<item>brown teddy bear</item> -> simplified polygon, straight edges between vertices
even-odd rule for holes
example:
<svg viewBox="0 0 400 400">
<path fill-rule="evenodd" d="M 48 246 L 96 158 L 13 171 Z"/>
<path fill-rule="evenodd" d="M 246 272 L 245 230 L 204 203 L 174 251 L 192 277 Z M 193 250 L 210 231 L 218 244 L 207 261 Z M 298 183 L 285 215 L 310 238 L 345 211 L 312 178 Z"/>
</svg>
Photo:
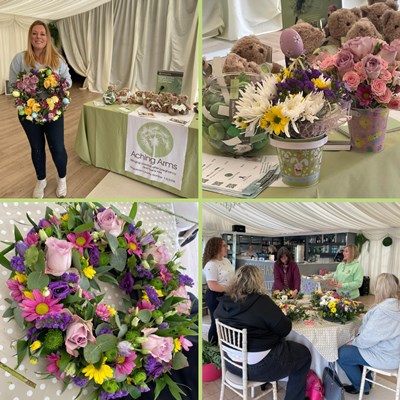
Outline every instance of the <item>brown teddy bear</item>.
<svg viewBox="0 0 400 400">
<path fill-rule="evenodd" d="M 340 46 L 342 38 L 346 36 L 348 32 L 351 28 L 361 17 L 361 10 L 357 8 L 347 9 L 343 8 L 335 11 L 331 13 L 328 19 L 326 27 L 328 33 L 330 37 L 328 43 L 332 45 Z"/>
<path fill-rule="evenodd" d="M 383 23 L 383 32 L 384 38 L 389 44 L 395 39 L 400 39 L 400 11 L 391 10 L 387 10 L 383 15 L 382 19 Z"/>
<path fill-rule="evenodd" d="M 382 2 L 384 2 L 387 0 L 368 0 L 368 5 L 371 5 Z"/>
<path fill-rule="evenodd" d="M 382 39 L 382 35 L 380 34 L 374 24 L 367 18 L 362 18 L 356 22 L 351 28 L 348 32 L 346 36 L 346 40 L 352 39 L 356 37 L 371 37 L 379 39 Z"/>
<path fill-rule="evenodd" d="M 321 47 L 325 40 L 325 33 L 321 30 L 317 28 L 306 22 L 301 21 L 290 27 L 295 30 L 300 36 L 303 42 L 305 53 L 308 59 L 310 59 L 315 50 Z"/>
<path fill-rule="evenodd" d="M 234 53 L 229 53 L 226 57 L 223 69 L 223 73 L 242 72 L 248 72 L 260 74 L 261 73 L 261 69 L 259 65 L 253 61 L 249 62 L 244 58 Z"/>
<path fill-rule="evenodd" d="M 381 2 L 370 5 L 365 5 L 360 7 L 361 12 L 363 17 L 368 18 L 375 26 L 379 33 L 383 33 L 383 28 L 382 17 L 385 11 L 392 9 L 394 10 L 398 10 L 398 5 L 397 1 L 393 0 L 386 0 L 385 2 Z"/>
</svg>

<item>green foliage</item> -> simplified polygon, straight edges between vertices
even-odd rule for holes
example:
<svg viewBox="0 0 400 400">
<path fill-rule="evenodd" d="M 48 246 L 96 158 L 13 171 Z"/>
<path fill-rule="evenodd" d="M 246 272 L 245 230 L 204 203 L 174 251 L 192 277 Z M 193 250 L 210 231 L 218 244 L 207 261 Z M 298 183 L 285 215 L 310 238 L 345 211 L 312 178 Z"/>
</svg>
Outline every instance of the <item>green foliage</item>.
<svg viewBox="0 0 400 400">
<path fill-rule="evenodd" d="M 220 351 L 218 346 L 210 344 L 209 342 L 203 339 L 202 344 L 202 363 L 203 365 L 210 364 L 215 364 L 216 369 L 220 369 L 221 367 L 221 356 Z"/>
<path fill-rule="evenodd" d="M 363 244 L 370 240 L 368 239 L 361 233 L 359 234 L 357 234 L 355 238 L 355 243 L 354 243 L 357 247 L 360 253 L 361 251 L 363 246 Z"/>
</svg>

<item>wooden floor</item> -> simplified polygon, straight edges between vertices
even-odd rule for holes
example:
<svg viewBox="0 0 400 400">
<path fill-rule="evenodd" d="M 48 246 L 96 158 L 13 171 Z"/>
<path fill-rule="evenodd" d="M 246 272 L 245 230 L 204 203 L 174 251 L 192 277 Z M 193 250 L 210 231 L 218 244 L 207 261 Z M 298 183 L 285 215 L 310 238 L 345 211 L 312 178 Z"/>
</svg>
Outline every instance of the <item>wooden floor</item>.
<svg viewBox="0 0 400 400">
<path fill-rule="evenodd" d="M 32 198 L 32 192 L 36 182 L 36 175 L 31 160 L 30 147 L 23 129 L 18 120 L 12 96 L 0 95 L 0 174 L 1 178 L 0 193 L 0 198 Z M 82 165 L 79 158 L 74 150 L 74 146 L 82 105 L 86 102 L 101 97 L 100 93 L 92 93 L 74 86 L 71 90 L 71 104 L 65 114 L 65 144 L 68 155 L 67 177 L 68 187 L 68 197 L 79 198 L 85 198 L 107 174 L 108 171 L 91 166 Z M 48 183 L 45 193 L 45 198 L 55 198 L 56 180 L 57 174 L 48 147 L 46 151 L 47 159 L 47 179 Z"/>
</svg>

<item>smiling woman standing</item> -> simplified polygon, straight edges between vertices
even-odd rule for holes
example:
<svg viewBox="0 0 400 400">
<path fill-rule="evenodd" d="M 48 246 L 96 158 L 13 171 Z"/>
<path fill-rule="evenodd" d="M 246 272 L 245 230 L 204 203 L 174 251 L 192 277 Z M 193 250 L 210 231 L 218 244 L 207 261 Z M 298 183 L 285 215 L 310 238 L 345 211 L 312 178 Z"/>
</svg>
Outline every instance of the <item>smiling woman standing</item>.
<svg viewBox="0 0 400 400">
<path fill-rule="evenodd" d="M 221 237 L 213 237 L 208 240 L 205 247 L 203 257 L 203 271 L 205 279 L 207 283 L 207 290 L 205 298 L 207 306 L 210 312 L 211 320 L 211 325 L 208 334 L 208 342 L 215 344 L 218 342 L 217 333 L 214 315 L 214 312 L 218 305 L 218 298 L 222 296 L 234 275 L 234 271 L 231 262 L 226 258 L 227 252 L 227 244 Z"/>
<path fill-rule="evenodd" d="M 45 145 L 46 139 L 58 173 L 58 182 L 56 192 L 57 197 L 66 197 L 67 193 L 66 173 L 67 163 L 67 155 L 64 143 L 64 119 L 62 114 L 56 121 L 45 122 L 42 124 L 37 124 L 20 116 L 19 120 L 26 134 L 31 147 L 31 155 L 37 178 L 37 182 L 33 192 L 33 198 L 43 198 L 45 189 L 47 185 L 46 176 L 46 160 Z M 43 21 L 34 21 L 29 29 L 27 50 L 17 54 L 11 62 L 9 78 L 11 86 L 15 84 L 19 73 L 24 71 L 28 72 L 32 69 L 38 69 L 49 68 L 65 79 L 70 88 L 72 84 L 68 66 L 61 56 L 53 46 L 48 26 Z"/>
</svg>

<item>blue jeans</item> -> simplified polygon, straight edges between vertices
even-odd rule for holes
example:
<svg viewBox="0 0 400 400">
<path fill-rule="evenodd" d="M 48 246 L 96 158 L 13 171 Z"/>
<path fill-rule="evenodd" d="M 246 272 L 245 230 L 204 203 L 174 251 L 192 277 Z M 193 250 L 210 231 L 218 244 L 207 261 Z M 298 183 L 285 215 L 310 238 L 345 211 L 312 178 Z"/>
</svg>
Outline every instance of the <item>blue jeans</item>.
<svg viewBox="0 0 400 400">
<path fill-rule="evenodd" d="M 46 158 L 45 145 L 46 139 L 55 165 L 60 178 L 66 177 L 67 155 L 64 143 L 64 118 L 62 115 L 57 121 L 44 123 L 43 125 L 38 124 L 25 120 L 20 119 L 20 122 L 28 138 L 31 148 L 31 156 L 38 180 L 42 180 L 46 178 Z"/>
<path fill-rule="evenodd" d="M 362 377 L 363 366 L 370 366 L 364 359 L 361 355 L 357 347 L 352 345 L 345 345 L 339 348 L 339 357 L 338 362 L 340 366 L 344 371 L 349 379 L 356 390 L 360 390 L 361 381 Z M 370 383 L 366 381 L 365 383 L 364 392 L 367 393 L 370 391 Z M 371 372 L 367 375 L 369 379 L 371 376 Z"/>
</svg>

